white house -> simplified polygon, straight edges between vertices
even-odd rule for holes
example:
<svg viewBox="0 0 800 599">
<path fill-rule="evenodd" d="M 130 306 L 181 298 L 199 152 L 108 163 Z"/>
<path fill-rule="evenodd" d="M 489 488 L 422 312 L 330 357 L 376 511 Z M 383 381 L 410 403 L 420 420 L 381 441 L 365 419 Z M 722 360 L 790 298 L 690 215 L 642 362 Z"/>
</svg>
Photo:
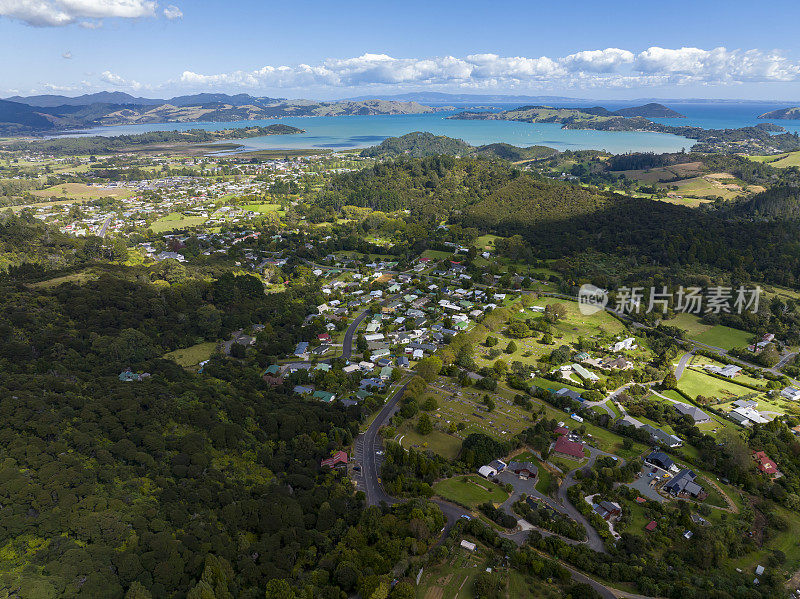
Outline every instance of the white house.
<svg viewBox="0 0 800 599">
<path fill-rule="evenodd" d="M 787 399 L 794 401 L 798 401 L 800 398 L 800 389 L 793 387 L 787 387 L 781 391 L 781 395 Z"/>
</svg>

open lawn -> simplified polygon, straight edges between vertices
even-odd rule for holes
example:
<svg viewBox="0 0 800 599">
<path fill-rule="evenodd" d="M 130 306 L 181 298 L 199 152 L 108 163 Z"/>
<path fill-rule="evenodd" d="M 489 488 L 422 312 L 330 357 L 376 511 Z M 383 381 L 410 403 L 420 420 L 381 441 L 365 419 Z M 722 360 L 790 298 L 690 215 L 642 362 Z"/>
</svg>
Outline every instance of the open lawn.
<svg viewBox="0 0 800 599">
<path fill-rule="evenodd" d="M 97 278 L 95 274 L 90 270 L 84 270 L 79 272 L 57 277 L 28 285 L 34 288 L 49 288 L 57 286 L 64 283 L 72 283 L 80 285 Z"/>
<path fill-rule="evenodd" d="M 736 397 L 754 392 L 753 390 L 739 385 L 732 381 L 725 381 L 695 370 L 687 368 L 678 382 L 678 389 L 684 392 L 694 399 L 699 395 L 706 397 L 728 398 L 733 399 Z"/>
<path fill-rule="evenodd" d="M 475 508 L 482 503 L 489 502 L 499 505 L 505 501 L 510 495 L 497 485 L 475 474 L 475 475 L 460 476 L 436 482 L 433 486 L 434 492 L 443 498 L 471 508 Z"/>
<path fill-rule="evenodd" d="M 779 506 L 775 506 L 775 511 L 788 525 L 786 530 L 774 534 L 762 547 L 755 551 L 736 559 L 729 560 L 729 566 L 736 567 L 752 573 L 757 564 L 767 566 L 769 556 L 776 550 L 783 552 L 786 557 L 786 562 L 779 567 L 787 572 L 792 573 L 800 568 L 800 521 L 795 514 Z"/>
<path fill-rule="evenodd" d="M 282 213 L 281 205 L 276 203 L 263 203 L 261 204 L 251 204 L 243 206 L 244 209 L 252 212 L 261 213 Z"/>
<path fill-rule="evenodd" d="M 50 187 L 45 189 L 32 191 L 31 194 L 37 197 L 46 198 L 60 198 L 84 200 L 109 197 L 118 198 L 127 198 L 133 196 L 134 192 L 130 189 L 118 188 L 109 189 L 109 188 L 91 186 L 81 183 L 65 183 Z"/>
<path fill-rule="evenodd" d="M 752 333 L 743 331 L 722 325 L 710 325 L 702 322 L 697 315 L 686 313 L 679 313 L 673 319 L 665 320 L 664 325 L 677 327 L 686 331 L 688 338 L 704 344 L 725 349 L 731 349 L 735 347 L 746 347 L 753 337 Z"/>
<path fill-rule="evenodd" d="M 460 451 L 461 447 L 461 439 L 438 430 L 434 430 L 427 435 L 422 435 L 418 433 L 415 427 L 415 423 L 405 421 L 398 431 L 397 438 L 401 445 L 407 449 L 412 447 L 421 451 L 429 450 L 449 460 L 455 459 Z"/>
<path fill-rule="evenodd" d="M 200 216 L 186 216 L 177 212 L 166 215 L 154 222 L 149 228 L 155 233 L 161 233 L 169 231 L 195 227 L 201 225 L 206 222 L 207 218 Z"/>
<path fill-rule="evenodd" d="M 752 340 L 754 334 L 743 331 L 722 325 L 715 325 L 708 330 L 691 338 L 701 343 L 712 346 L 728 350 L 734 348 L 739 348 L 746 347 Z"/>
<path fill-rule="evenodd" d="M 778 155 L 756 156 L 746 156 L 751 160 L 758 162 L 765 163 L 777 168 L 783 168 L 796 166 L 800 166 L 800 151 L 796 151 Z"/>
<path fill-rule="evenodd" d="M 203 342 L 187 348 L 175 350 L 164 355 L 163 357 L 173 361 L 185 368 L 197 366 L 201 362 L 210 358 L 216 348 L 217 343 L 209 342 Z"/>
</svg>

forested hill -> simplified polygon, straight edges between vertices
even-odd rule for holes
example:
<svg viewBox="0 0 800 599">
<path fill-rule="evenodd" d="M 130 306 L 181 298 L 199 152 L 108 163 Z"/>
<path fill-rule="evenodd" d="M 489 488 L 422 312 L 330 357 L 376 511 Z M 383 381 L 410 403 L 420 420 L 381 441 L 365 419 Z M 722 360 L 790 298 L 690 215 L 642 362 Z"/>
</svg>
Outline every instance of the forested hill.
<svg viewBox="0 0 800 599">
<path fill-rule="evenodd" d="M 420 157 L 432 155 L 464 155 L 472 152 L 472 146 L 462 140 L 433 134 L 428 132 L 412 132 L 399 137 L 391 137 L 384 140 L 379 145 L 368 148 L 361 152 L 362 157 L 395 157 L 403 155 L 411 157 Z"/>
<path fill-rule="evenodd" d="M 726 210 L 702 210 L 597 191 L 534 176 L 520 171 L 505 163 L 476 158 L 457 158 L 442 156 L 384 162 L 358 172 L 337 176 L 320 195 L 320 204 L 336 210 L 346 205 L 365 206 L 381 211 L 411 210 L 412 216 L 432 227 L 446 217 L 452 222 L 505 236 L 520 235 L 534 253 L 554 258 L 580 254 L 587 251 L 601 251 L 627 259 L 664 266 L 694 265 L 698 268 L 713 268 L 744 273 L 757 280 L 793 285 L 800 279 L 800 246 L 796 223 L 781 218 L 766 222 L 750 213 L 736 214 Z M 751 162 L 755 170 L 764 167 Z"/>
<path fill-rule="evenodd" d="M 443 155 L 452 156 L 466 156 L 470 154 L 475 154 L 491 157 L 495 157 L 515 162 L 549 157 L 559 152 L 555 149 L 544 146 L 519 147 L 504 143 L 497 143 L 474 147 L 460 139 L 437 135 L 427 132 L 414 132 L 398 137 L 389 137 L 378 145 L 366 149 L 361 152 L 361 156 L 379 158 L 396 158 L 402 156 L 419 158 L 419 157 Z"/>
<path fill-rule="evenodd" d="M 800 221 L 800 188 L 789 185 L 778 185 L 754 196 L 749 199 L 736 203 L 731 210 L 732 213 L 742 217 L 770 220 L 789 220 Z"/>
</svg>

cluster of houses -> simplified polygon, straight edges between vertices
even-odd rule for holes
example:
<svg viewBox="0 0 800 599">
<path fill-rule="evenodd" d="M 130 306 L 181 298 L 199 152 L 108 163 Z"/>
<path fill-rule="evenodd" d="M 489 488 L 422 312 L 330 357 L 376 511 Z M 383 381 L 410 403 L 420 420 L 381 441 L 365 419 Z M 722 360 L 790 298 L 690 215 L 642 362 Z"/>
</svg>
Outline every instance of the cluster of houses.
<svg viewBox="0 0 800 599">
<path fill-rule="evenodd" d="M 689 469 L 680 469 L 667 454 L 657 450 L 650 453 L 644 460 L 645 466 L 661 471 L 661 475 L 654 478 L 653 483 L 662 480 L 666 480 L 662 487 L 663 492 L 678 498 L 691 498 L 703 501 L 708 495 L 697 481 L 697 475 Z"/>
<path fill-rule="evenodd" d="M 771 333 L 767 333 L 763 335 L 761 340 L 755 343 L 748 346 L 747 349 L 754 353 L 759 353 L 769 345 L 775 341 L 775 335 Z"/>
</svg>

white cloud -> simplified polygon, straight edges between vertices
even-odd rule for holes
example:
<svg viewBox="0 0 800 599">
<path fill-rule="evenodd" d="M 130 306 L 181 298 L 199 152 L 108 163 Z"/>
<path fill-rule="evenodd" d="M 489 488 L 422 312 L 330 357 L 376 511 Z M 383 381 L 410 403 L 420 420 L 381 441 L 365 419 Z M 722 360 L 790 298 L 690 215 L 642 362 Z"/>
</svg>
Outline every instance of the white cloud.
<svg viewBox="0 0 800 599">
<path fill-rule="evenodd" d="M 103 82 L 111 85 L 115 87 L 137 90 L 143 87 L 138 81 L 126 79 L 121 76 L 110 71 L 107 70 L 101 73 L 100 78 Z"/>
<path fill-rule="evenodd" d="M 72 53 L 70 51 L 66 51 L 62 54 L 62 58 L 67 59 L 72 59 L 73 57 Z"/>
<path fill-rule="evenodd" d="M 180 19 L 183 17 L 183 13 L 181 9 L 174 5 L 168 5 L 163 11 L 164 16 L 169 20 Z"/>
<path fill-rule="evenodd" d="M 101 25 L 101 19 L 110 18 L 132 19 L 137 18 L 151 18 L 156 16 L 157 3 L 152 0 L 0 0 L 0 16 L 17 20 L 32 26 L 43 27 L 65 26 L 76 23 L 87 28 L 95 28 Z M 171 6 L 164 11 L 166 16 L 170 9 L 180 11 L 177 7 Z M 173 10 L 169 14 L 175 14 Z"/>
<path fill-rule="evenodd" d="M 628 88 L 661 85 L 680 85 L 688 83 L 715 83 L 732 84 L 751 81 L 800 81 L 800 65 L 775 52 L 756 50 L 741 50 L 685 48 L 671 49 L 652 47 L 638 53 L 623 49 L 586 50 L 562 57 L 503 57 L 496 54 L 474 54 L 462 58 L 450 56 L 426 58 L 396 58 L 383 54 L 369 54 L 347 59 L 328 59 L 316 65 L 275 66 L 269 65 L 253 70 L 241 70 L 212 74 L 184 71 L 178 82 L 191 87 L 285 88 L 389 86 L 399 88 L 406 86 L 457 87 L 461 89 L 519 89 L 552 86 L 575 88 L 617 87 Z"/>
<path fill-rule="evenodd" d="M 634 62 L 634 54 L 630 51 L 617 48 L 608 48 L 604 50 L 588 50 L 575 53 L 567 56 L 563 59 L 563 63 L 572 71 L 609 72 L 613 71 L 622 65 Z"/>
</svg>

